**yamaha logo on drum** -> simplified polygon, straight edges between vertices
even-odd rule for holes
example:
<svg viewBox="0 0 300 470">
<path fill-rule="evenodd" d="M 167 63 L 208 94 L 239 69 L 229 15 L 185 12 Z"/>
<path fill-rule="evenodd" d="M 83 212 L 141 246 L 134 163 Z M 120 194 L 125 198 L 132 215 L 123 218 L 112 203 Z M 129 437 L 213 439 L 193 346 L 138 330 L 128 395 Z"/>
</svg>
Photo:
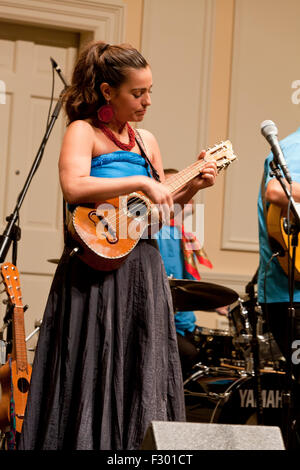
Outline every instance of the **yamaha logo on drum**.
<svg viewBox="0 0 300 470">
<path fill-rule="evenodd" d="M 282 390 L 275 390 L 269 389 L 267 390 L 262 390 L 261 395 L 263 408 L 282 408 Z M 240 400 L 240 406 L 243 408 L 256 408 L 255 390 L 251 389 L 246 389 L 242 390 L 239 390 Z"/>
</svg>

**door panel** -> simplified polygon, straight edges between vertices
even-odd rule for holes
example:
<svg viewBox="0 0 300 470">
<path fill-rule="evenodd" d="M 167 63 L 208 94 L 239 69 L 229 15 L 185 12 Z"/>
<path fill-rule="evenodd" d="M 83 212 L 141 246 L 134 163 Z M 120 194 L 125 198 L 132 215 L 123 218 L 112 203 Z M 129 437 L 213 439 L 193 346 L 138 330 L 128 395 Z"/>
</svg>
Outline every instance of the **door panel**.
<svg viewBox="0 0 300 470">
<path fill-rule="evenodd" d="M 78 34 L 39 28 L 0 23 L 0 79 L 6 84 L 6 103 L 0 106 L 0 228 L 1 234 L 6 226 L 5 218 L 13 212 L 20 192 L 26 180 L 45 133 L 52 89 L 52 67 L 49 57 L 53 57 L 60 66 L 66 79 L 70 81 L 70 75 L 77 53 L 80 38 Z M 21 285 L 24 303 L 29 305 L 25 318 L 26 336 L 34 329 L 34 323 L 42 317 L 55 266 L 46 260 L 53 258 L 59 258 L 63 248 L 62 213 L 62 198 L 58 175 L 58 161 L 61 143 L 65 129 L 65 118 L 62 110 L 48 139 L 43 157 L 26 195 L 20 211 L 21 240 L 18 244 L 17 266 L 21 276 Z M 53 110 L 64 86 L 55 71 L 55 80 Z M 5 261 L 11 261 L 11 249 Z M 1 303 L 1 317 L 5 312 L 4 307 Z"/>
</svg>

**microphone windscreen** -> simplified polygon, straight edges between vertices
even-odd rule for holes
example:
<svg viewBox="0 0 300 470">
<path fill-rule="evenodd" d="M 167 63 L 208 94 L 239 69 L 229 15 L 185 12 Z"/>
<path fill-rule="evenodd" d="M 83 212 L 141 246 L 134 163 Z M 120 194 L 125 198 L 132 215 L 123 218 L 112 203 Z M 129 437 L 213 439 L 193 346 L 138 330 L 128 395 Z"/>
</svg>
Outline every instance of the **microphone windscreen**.
<svg viewBox="0 0 300 470">
<path fill-rule="evenodd" d="M 278 135 L 278 131 L 276 126 L 273 121 L 269 120 L 266 120 L 261 123 L 261 132 L 264 137 L 266 137 L 270 135 Z"/>
</svg>

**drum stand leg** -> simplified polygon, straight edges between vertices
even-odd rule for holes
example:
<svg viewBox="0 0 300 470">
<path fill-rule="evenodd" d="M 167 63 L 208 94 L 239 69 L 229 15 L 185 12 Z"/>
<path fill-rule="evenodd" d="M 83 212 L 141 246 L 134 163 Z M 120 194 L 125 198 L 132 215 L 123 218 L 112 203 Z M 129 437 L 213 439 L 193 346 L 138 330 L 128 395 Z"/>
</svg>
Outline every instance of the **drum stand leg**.
<svg viewBox="0 0 300 470">
<path fill-rule="evenodd" d="M 250 300 L 249 311 L 249 318 L 252 328 L 253 336 L 252 334 L 251 346 L 253 357 L 254 380 L 257 414 L 257 422 L 260 426 L 263 424 L 263 408 L 262 397 L 261 384 L 260 365 L 259 346 L 259 342 L 257 336 L 257 313 L 255 308 L 256 304 L 254 288 L 254 282 L 249 282 L 246 288 L 246 291 L 249 295 Z"/>
</svg>

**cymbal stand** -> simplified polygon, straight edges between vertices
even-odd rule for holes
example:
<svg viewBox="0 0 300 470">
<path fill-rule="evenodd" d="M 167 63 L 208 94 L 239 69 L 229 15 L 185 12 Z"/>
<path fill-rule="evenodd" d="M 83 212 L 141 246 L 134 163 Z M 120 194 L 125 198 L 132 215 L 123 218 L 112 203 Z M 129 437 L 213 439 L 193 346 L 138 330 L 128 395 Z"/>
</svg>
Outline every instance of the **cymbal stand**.
<svg viewBox="0 0 300 470">
<path fill-rule="evenodd" d="M 254 384 L 256 401 L 257 415 L 257 423 L 262 426 L 263 422 L 263 407 L 262 396 L 261 383 L 260 364 L 259 343 L 257 335 L 257 319 L 256 304 L 255 287 L 257 276 L 257 271 L 252 280 L 247 284 L 246 288 L 246 292 L 249 296 L 249 320 L 251 324 L 252 330 L 251 348 L 253 356 L 253 360 Z"/>
</svg>

